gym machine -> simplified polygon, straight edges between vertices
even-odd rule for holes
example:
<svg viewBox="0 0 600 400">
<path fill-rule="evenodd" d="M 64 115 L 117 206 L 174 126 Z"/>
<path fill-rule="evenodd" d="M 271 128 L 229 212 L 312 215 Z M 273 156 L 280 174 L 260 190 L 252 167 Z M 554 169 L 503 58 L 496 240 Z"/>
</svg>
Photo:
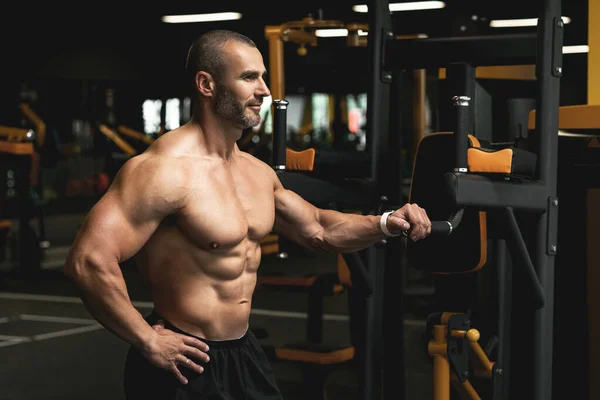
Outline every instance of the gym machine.
<svg viewBox="0 0 600 400">
<path fill-rule="evenodd" d="M 368 254 L 385 245 L 384 241 L 378 245 L 359 252 L 338 255 L 337 273 L 332 275 L 326 274 L 295 278 L 285 277 L 259 277 L 258 286 L 305 287 L 309 290 L 307 341 L 302 343 L 293 343 L 277 348 L 265 347 L 272 360 L 300 363 L 304 369 L 307 388 L 314 390 L 308 393 L 309 398 L 324 399 L 325 379 L 331 370 L 353 363 L 358 373 L 360 398 L 368 399 L 373 382 L 370 378 L 372 372 L 368 363 L 373 341 L 377 342 L 371 321 L 376 318 L 372 313 L 373 301 L 380 300 L 373 286 L 373 272 L 378 270 L 371 264 L 373 255 Z M 324 176 L 318 173 L 320 163 L 326 163 L 327 159 L 319 161 L 317 157 L 318 150 L 312 149 L 296 152 L 286 147 L 286 120 L 287 100 L 274 100 L 274 121 L 272 165 L 284 187 L 292 190 L 311 203 L 323 207 L 333 204 L 342 209 L 355 209 L 364 214 L 382 213 L 383 204 L 371 179 L 350 176 L 341 180 L 334 176 Z M 348 290 L 351 333 L 351 345 L 341 348 L 322 345 L 322 302 L 325 295 L 335 294 L 341 290 Z M 448 224 L 444 221 L 433 222 L 432 236 L 448 235 Z"/>
<path fill-rule="evenodd" d="M 313 149 L 297 154 L 286 147 L 285 138 L 286 123 L 284 117 L 275 117 L 286 111 L 287 103 L 284 96 L 283 42 L 293 42 L 300 45 L 300 52 L 304 54 L 306 45 L 316 46 L 315 29 L 319 27 L 344 27 L 340 21 L 316 21 L 311 18 L 296 23 L 267 27 L 266 35 L 269 40 L 271 88 L 273 99 L 274 132 L 271 164 L 278 174 L 284 186 L 293 190 L 311 203 L 325 206 L 332 204 L 351 209 L 359 210 L 364 214 L 380 214 L 386 209 L 399 207 L 404 201 L 400 173 L 402 160 L 399 156 L 402 144 L 398 136 L 390 134 L 386 139 L 380 128 L 387 130 L 388 116 L 383 117 L 378 123 L 370 122 L 371 128 L 367 129 L 368 150 L 364 162 L 360 164 L 360 177 L 349 173 L 345 163 L 341 166 L 339 156 L 334 170 L 332 162 L 318 150 Z M 353 285 L 363 286 L 359 300 L 353 310 L 355 322 L 353 329 L 357 345 L 355 357 L 358 368 L 359 398 L 367 400 L 381 398 L 381 359 L 383 349 L 379 346 L 382 333 L 383 285 L 384 280 L 382 274 L 386 262 L 394 267 L 388 274 L 396 289 L 402 282 L 402 238 L 390 238 L 361 252 L 360 258 L 356 256 L 349 260 L 340 256 L 340 262 L 344 262 L 351 271 Z M 425 74 L 422 70 L 415 73 L 415 88 L 414 92 L 415 136 L 420 137 L 424 135 Z M 348 45 L 352 47 L 369 47 L 373 52 L 373 45 L 358 35 L 359 30 L 364 30 L 368 26 L 357 24 L 348 24 L 349 34 Z M 375 102 L 387 102 L 380 93 L 369 93 L 369 121 L 374 121 L 371 105 Z M 403 374 L 402 363 L 395 359 L 393 369 Z M 446 232 L 447 225 L 443 223 L 435 225 L 442 233 Z M 378 178 L 383 170 L 387 170 L 385 182 Z M 323 169 L 334 172 L 333 176 L 322 173 Z M 310 162 L 298 162 L 297 158 L 308 158 Z M 392 185 L 383 190 L 379 185 L 387 185 L 391 181 Z M 396 328 L 397 333 L 401 338 L 404 330 Z M 293 172 L 302 168 L 303 173 Z M 395 383 L 401 383 L 395 375 Z M 356 156 L 351 163 L 356 165 Z M 358 171 L 353 164 L 352 169 Z"/>
<path fill-rule="evenodd" d="M 2 162 L 0 166 L 0 172 L 2 176 L 0 183 L 1 194 L 0 199 L 0 218 L 4 219 L 2 227 L 6 234 L 13 228 L 11 220 L 18 219 L 19 223 L 16 252 L 13 258 L 18 260 L 18 266 L 13 269 L 20 273 L 26 275 L 38 273 L 41 267 L 42 257 L 42 248 L 40 244 L 38 235 L 30 224 L 31 219 L 35 215 L 33 200 L 31 194 L 32 186 L 32 169 L 34 164 L 35 152 L 34 142 L 36 138 L 36 133 L 33 129 L 19 128 L 7 126 L 0 126 L 0 135 L 3 139 L 0 143 L 0 153 L 2 153 Z"/>
<path fill-rule="evenodd" d="M 377 139 L 388 129 L 390 83 L 405 70 L 457 66 L 456 74 L 449 76 L 457 85 L 453 104 L 456 108 L 456 129 L 451 136 L 454 146 L 452 166 L 442 177 L 450 210 L 447 215 L 449 225 L 464 224 L 467 211 L 476 210 L 500 216 L 506 229 L 502 236 L 510 247 L 510 252 L 522 270 L 529 288 L 533 288 L 528 309 L 531 326 L 523 326 L 521 338 L 529 352 L 521 355 L 523 365 L 529 366 L 530 375 L 512 376 L 518 383 L 520 397 L 538 400 L 551 399 L 552 384 L 554 265 L 557 248 L 557 226 L 558 204 L 556 187 L 557 149 L 557 119 L 562 58 L 562 25 L 560 0 L 539 1 L 539 21 L 537 34 L 525 34 L 392 41 L 391 24 L 387 1 L 373 1 L 369 6 L 371 85 L 368 120 L 374 150 L 378 147 Z M 474 75 L 473 67 L 489 65 L 518 65 L 536 63 L 537 105 L 536 131 L 539 139 L 536 148 L 536 171 L 534 179 L 497 179 L 470 170 L 468 153 L 470 145 L 467 136 L 473 127 L 466 124 L 470 97 L 467 84 Z M 398 331 L 390 332 L 384 321 L 402 319 L 398 311 L 402 308 L 397 294 L 385 289 L 381 318 L 374 324 L 382 328 L 383 343 L 378 351 L 373 351 L 371 360 L 373 380 L 382 384 L 373 387 L 371 398 L 396 398 L 403 387 L 397 373 L 397 361 L 403 359 L 403 350 L 398 345 Z M 466 323 L 468 319 L 462 316 L 462 322 L 452 326 L 443 318 L 437 320 L 436 331 L 443 330 L 448 349 L 457 348 L 450 344 L 454 337 L 473 343 L 477 336 Z M 492 399 L 509 399 L 508 366 L 500 359 L 494 365 Z M 527 247 L 514 217 L 514 212 L 524 212 L 531 216 L 532 240 Z M 373 282 L 374 290 L 392 280 L 388 276 L 397 266 L 397 258 L 389 257 L 385 266 Z M 434 385 L 451 385 L 446 363 L 437 370 Z M 396 177 L 386 173 L 389 168 L 381 172 L 379 188 L 398 187 Z M 447 398 L 449 392 L 440 388 L 435 400 Z M 466 376 L 454 370 L 462 384 Z M 483 364 L 490 372 L 490 364 L 482 357 Z"/>
<path fill-rule="evenodd" d="M 0 224 L 3 231 L 3 237 L 7 239 L 13 227 L 11 219 L 15 218 L 19 220 L 19 229 L 16 241 L 17 245 L 13 250 L 16 254 L 12 255 L 13 261 L 19 259 L 17 271 L 26 274 L 40 273 L 45 250 L 51 246 L 46 237 L 45 214 L 46 199 L 44 193 L 44 186 L 42 169 L 44 164 L 49 162 L 44 159 L 45 153 L 47 127 L 45 122 L 31 107 L 28 103 L 20 103 L 18 108 L 23 116 L 23 122 L 21 127 L 8 126 L 0 126 L 0 151 L 3 155 L 2 172 L 2 199 L 0 205 L 0 218 L 6 218 Z M 37 219 L 38 229 L 34 229 L 30 224 L 33 218 Z"/>
</svg>

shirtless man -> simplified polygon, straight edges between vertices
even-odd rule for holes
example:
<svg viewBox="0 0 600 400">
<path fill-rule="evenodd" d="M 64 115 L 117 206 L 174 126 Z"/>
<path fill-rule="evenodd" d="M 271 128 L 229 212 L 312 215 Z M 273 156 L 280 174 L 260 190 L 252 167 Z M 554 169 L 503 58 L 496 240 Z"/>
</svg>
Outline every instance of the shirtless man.
<svg viewBox="0 0 600 400">
<path fill-rule="evenodd" d="M 252 41 L 246 37 L 229 31 L 213 31 L 198 38 L 190 47 L 186 68 L 195 89 L 195 104 L 192 118 L 188 123 L 161 136 L 144 152 L 125 163 L 107 192 L 91 210 L 74 242 L 64 271 L 75 283 L 88 310 L 104 327 L 131 345 L 126 362 L 124 385 L 128 399 L 282 399 L 266 356 L 249 328 L 251 303 L 261 257 L 260 240 L 273 231 L 286 236 L 307 247 L 338 252 L 353 252 L 409 229 L 412 241 L 422 239 L 430 233 L 430 222 L 424 210 L 415 205 L 408 204 L 391 214 L 383 225 L 381 216 L 361 216 L 316 208 L 291 191 L 285 189 L 270 166 L 239 149 L 236 144 L 243 130 L 261 123 L 259 112 L 263 99 L 271 94 L 265 82 L 265 68 L 261 54 Z M 149 285 L 155 309 L 146 319 L 132 305 L 119 264 L 134 256 L 140 272 Z"/>
</svg>

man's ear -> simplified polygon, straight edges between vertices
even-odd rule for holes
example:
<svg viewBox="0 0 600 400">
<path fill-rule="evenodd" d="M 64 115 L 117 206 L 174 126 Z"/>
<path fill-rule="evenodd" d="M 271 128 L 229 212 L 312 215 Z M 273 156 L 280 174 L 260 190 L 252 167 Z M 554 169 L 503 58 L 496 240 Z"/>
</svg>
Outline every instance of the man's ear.
<svg viewBox="0 0 600 400">
<path fill-rule="evenodd" d="M 198 71 L 196 75 L 195 83 L 197 91 L 202 95 L 208 97 L 212 97 L 214 92 L 215 86 L 214 80 L 210 74 L 204 71 Z"/>
</svg>

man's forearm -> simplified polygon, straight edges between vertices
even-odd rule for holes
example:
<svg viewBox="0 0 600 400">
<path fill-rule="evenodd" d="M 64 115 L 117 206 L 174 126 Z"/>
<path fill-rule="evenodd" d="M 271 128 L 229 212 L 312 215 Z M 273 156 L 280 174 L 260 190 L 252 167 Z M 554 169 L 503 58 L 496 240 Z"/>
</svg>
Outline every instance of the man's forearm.
<svg viewBox="0 0 600 400">
<path fill-rule="evenodd" d="M 380 216 L 351 214 L 343 213 L 332 210 L 319 210 L 319 220 L 323 230 L 311 240 L 311 246 L 319 249 L 344 253 L 356 251 L 363 249 L 387 237 L 380 228 Z"/>
<path fill-rule="evenodd" d="M 127 288 L 118 264 L 110 266 L 95 266 L 88 261 L 86 265 L 75 267 L 74 270 L 79 272 L 69 274 L 80 291 L 82 301 L 93 317 L 97 320 L 108 330 L 135 347 L 144 348 L 148 344 L 153 331 L 143 317 L 133 306 L 127 292 Z"/>
</svg>

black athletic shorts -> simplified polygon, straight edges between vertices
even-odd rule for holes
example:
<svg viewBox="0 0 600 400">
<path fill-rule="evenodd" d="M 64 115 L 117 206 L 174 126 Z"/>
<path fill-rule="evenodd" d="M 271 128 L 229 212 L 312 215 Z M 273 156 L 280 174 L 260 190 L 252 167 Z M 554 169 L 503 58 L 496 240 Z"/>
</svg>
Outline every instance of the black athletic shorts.
<svg viewBox="0 0 600 400">
<path fill-rule="evenodd" d="M 254 334 L 249 329 L 244 336 L 238 339 L 221 341 L 214 341 L 197 338 L 209 344 L 209 363 L 195 361 L 204 367 L 204 372 L 199 374 L 188 368 L 180 366 L 179 369 L 188 380 L 188 385 L 181 384 L 172 372 L 154 366 L 134 348 L 130 347 L 126 361 L 124 375 L 124 390 L 128 400 L 172 399 L 183 400 L 193 399 L 212 400 L 279 400 L 283 398 L 277 385 L 268 359 Z M 166 328 L 182 334 L 193 336 L 175 327 L 154 312 L 145 319 L 153 326 L 158 320 L 164 321 Z"/>
</svg>

